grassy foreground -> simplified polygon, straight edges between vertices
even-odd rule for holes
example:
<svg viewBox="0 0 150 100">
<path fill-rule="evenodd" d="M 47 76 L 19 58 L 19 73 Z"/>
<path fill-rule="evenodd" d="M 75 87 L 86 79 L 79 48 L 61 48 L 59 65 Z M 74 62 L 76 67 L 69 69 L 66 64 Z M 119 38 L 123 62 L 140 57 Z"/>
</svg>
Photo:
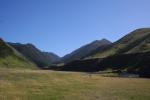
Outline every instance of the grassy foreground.
<svg viewBox="0 0 150 100">
<path fill-rule="evenodd" d="M 150 100 L 150 81 L 149 79 L 131 78 L 127 78 L 107 77 L 103 77 L 99 75 L 93 75 L 91 76 L 87 74 L 83 73 L 79 73 L 57 72 L 51 71 L 31 70 L 27 70 L 5 69 L 0 69 L 0 100 Z"/>
</svg>

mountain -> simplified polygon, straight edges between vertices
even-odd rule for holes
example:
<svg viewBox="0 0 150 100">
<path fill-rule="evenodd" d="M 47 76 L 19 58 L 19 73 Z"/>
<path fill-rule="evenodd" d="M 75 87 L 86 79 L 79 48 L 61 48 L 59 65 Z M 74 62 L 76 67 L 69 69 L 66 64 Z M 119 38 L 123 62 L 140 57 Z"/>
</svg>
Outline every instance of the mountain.
<svg viewBox="0 0 150 100">
<path fill-rule="evenodd" d="M 138 29 L 128 34 L 119 40 L 113 43 L 109 46 L 106 48 L 105 49 L 94 52 L 90 55 L 88 56 L 91 58 L 96 58 L 94 57 L 102 58 L 113 55 L 125 54 L 138 53 L 146 52 L 150 51 L 150 28 L 140 28 L 142 29 Z"/>
<path fill-rule="evenodd" d="M 27 44 L 13 43 L 8 43 L 13 47 L 19 52 L 23 55 L 29 60 L 32 62 L 34 62 L 37 66 L 41 67 L 41 68 L 49 65 L 53 63 L 54 62 L 59 60 L 59 57 L 56 55 L 52 53 L 44 52 L 43 52 L 38 49 L 33 45 L 31 44 Z"/>
<path fill-rule="evenodd" d="M 95 50 L 99 48 L 103 48 L 108 45 L 112 43 L 111 42 L 105 39 L 101 39 L 103 40 L 99 40 L 93 41 L 93 42 L 81 47 L 78 49 L 67 55 L 62 58 L 62 61 L 66 63 L 76 60 L 77 60 L 81 59 L 85 57 Z"/>
<path fill-rule="evenodd" d="M 99 47 L 93 51 L 86 57 L 83 59 L 75 60 L 64 65 L 60 66 L 50 66 L 49 69 L 67 71 L 74 71 L 91 72 L 107 70 L 107 69 L 123 71 L 130 73 L 134 73 L 138 74 L 142 77 L 150 77 L 150 28 L 140 28 L 142 29 L 138 29 L 128 34 L 122 38 L 115 42 L 111 44 L 105 46 L 101 48 L 102 47 Z"/>
<path fill-rule="evenodd" d="M 6 42 L 1 39 L 0 40 L 0 67 L 7 68 L 36 68 L 36 66 L 25 58 L 24 56 L 17 51 L 12 47 L 6 43 Z"/>
<path fill-rule="evenodd" d="M 45 58 L 50 59 L 51 59 L 51 62 L 54 63 L 60 61 L 60 57 L 57 55 L 53 53 L 49 52 L 42 52 L 45 57 Z"/>
</svg>

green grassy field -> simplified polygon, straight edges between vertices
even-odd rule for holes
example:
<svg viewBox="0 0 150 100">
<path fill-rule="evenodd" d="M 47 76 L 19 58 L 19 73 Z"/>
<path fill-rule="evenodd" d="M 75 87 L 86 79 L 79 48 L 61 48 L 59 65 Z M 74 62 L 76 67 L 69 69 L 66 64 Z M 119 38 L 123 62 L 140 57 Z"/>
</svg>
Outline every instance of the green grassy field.
<svg viewBox="0 0 150 100">
<path fill-rule="evenodd" d="M 148 79 L 136 78 L 130 78 L 108 77 L 103 77 L 99 75 L 94 75 L 90 76 L 89 74 L 83 73 L 76 73 L 62 72 L 34 70 L 25 69 L 27 70 L 7 69 L 1 68 L 0 71 L 0 100 L 150 100 L 150 80 Z"/>
</svg>

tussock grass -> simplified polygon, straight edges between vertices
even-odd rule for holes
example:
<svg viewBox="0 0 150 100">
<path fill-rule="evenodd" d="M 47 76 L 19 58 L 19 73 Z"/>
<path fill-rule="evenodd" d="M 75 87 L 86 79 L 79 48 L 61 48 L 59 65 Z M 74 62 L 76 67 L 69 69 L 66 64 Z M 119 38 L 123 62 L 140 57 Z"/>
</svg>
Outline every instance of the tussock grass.
<svg viewBox="0 0 150 100">
<path fill-rule="evenodd" d="M 84 73 L 59 72 L 51 71 L 31 70 L 25 69 L 27 70 L 8 69 L 10 70 L 4 69 L 0 69 L 0 100 L 150 100 L 150 81 L 149 79 L 135 78 L 130 78 L 108 77 L 103 77 L 97 74 L 91 75 Z"/>
</svg>

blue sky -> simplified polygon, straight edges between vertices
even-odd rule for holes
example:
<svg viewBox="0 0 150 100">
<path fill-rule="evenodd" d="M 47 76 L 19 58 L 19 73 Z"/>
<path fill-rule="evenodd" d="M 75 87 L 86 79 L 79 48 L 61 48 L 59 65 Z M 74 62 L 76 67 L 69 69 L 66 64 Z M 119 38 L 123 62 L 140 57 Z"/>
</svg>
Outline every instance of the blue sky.
<svg viewBox="0 0 150 100">
<path fill-rule="evenodd" d="M 121 37 L 135 29 L 143 27 L 150 27 L 150 0 L 0 0 L 0 37 L 4 39 L 5 41 L 14 42 L 27 43 L 31 43 L 35 45 L 40 49 L 44 51 L 48 51 L 53 52 L 61 56 L 62 56 L 85 44 L 86 44 L 95 40 L 99 40 L 105 38 L 111 41 L 115 41 Z"/>
</svg>

